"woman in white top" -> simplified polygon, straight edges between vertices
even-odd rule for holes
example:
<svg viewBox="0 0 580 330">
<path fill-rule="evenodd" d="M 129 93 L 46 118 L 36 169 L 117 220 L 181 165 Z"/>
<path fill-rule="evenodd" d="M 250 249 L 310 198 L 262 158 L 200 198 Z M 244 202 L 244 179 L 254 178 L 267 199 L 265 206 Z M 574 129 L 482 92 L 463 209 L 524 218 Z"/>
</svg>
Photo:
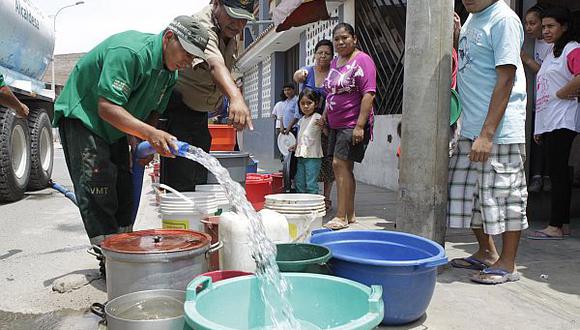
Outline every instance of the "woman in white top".
<svg viewBox="0 0 580 330">
<path fill-rule="evenodd" d="M 550 159 L 550 175 L 552 182 L 551 207 L 551 218 L 547 228 L 531 233 L 528 237 L 532 239 L 562 239 L 564 235 L 569 234 L 569 229 L 571 193 L 571 169 L 568 164 L 571 146 L 573 141 L 580 129 L 580 104 L 578 100 L 580 88 L 580 44 L 574 38 L 572 28 L 572 15 L 568 9 L 560 7 L 554 7 L 546 10 L 542 21 L 544 40 L 554 45 L 553 50 L 544 60 L 537 75 L 536 110 L 536 118 L 534 132 L 536 141 L 543 141 L 546 145 L 546 151 Z"/>
<path fill-rule="evenodd" d="M 323 130 L 317 121 L 322 117 L 316 112 L 321 101 L 321 94 L 309 88 L 303 89 L 298 98 L 300 111 L 303 116 L 299 122 L 299 130 L 296 144 L 293 149 L 295 150 L 295 157 L 297 157 L 297 169 L 295 177 L 295 181 L 297 192 L 302 193 L 318 194 L 318 178 L 320 171 L 323 156 L 321 137 Z"/>
<path fill-rule="evenodd" d="M 543 39 L 542 26 L 542 20 L 545 9 L 542 5 L 535 5 L 526 12 L 524 23 L 526 33 L 534 39 L 534 52 L 532 57 L 522 50 L 521 55 L 522 62 L 526 65 L 534 76 L 537 74 L 543 61 L 552 50 L 553 45 L 547 42 Z M 551 182 L 548 175 L 549 169 L 549 160 L 542 144 L 532 142 L 530 154 L 530 182 L 528 186 L 528 191 L 539 193 L 542 189 L 547 192 L 551 190 Z M 535 117 L 533 111 L 532 116 L 532 126 L 534 123 Z M 533 79 L 529 82 L 535 86 L 535 82 Z"/>
</svg>

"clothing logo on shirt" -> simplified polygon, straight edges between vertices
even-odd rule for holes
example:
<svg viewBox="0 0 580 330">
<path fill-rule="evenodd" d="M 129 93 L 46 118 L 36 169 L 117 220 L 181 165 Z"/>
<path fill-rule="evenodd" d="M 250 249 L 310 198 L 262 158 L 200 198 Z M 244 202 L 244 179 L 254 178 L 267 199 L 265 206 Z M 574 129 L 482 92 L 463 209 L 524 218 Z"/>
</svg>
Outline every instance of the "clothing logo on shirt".
<svg viewBox="0 0 580 330">
<path fill-rule="evenodd" d="M 359 66 L 355 59 L 351 64 L 346 64 L 344 73 L 336 69 L 331 69 L 326 79 L 324 84 L 326 89 L 331 91 L 331 94 L 337 94 L 350 93 L 356 91 L 357 87 L 356 82 L 356 78 L 365 76 L 363 69 Z M 331 95 L 328 100 L 328 105 L 329 110 L 333 110 L 335 104 L 334 99 L 334 95 Z"/>
<path fill-rule="evenodd" d="M 472 64 L 473 60 L 470 45 L 475 44 L 480 44 L 484 34 L 474 29 L 467 28 L 465 32 L 461 34 L 458 48 L 459 64 L 458 68 L 459 72 L 463 72 L 466 69 Z"/>
<path fill-rule="evenodd" d="M 125 82 L 121 80 L 117 79 L 115 79 L 112 84 L 112 88 L 120 92 L 126 96 L 128 97 L 130 92 L 130 88 L 129 85 Z"/>
<path fill-rule="evenodd" d="M 547 78 L 542 76 L 537 78 L 536 87 L 537 87 L 536 94 L 537 92 L 536 103 L 536 112 L 540 112 L 543 111 L 550 98 L 549 91 L 549 82 Z"/>
</svg>

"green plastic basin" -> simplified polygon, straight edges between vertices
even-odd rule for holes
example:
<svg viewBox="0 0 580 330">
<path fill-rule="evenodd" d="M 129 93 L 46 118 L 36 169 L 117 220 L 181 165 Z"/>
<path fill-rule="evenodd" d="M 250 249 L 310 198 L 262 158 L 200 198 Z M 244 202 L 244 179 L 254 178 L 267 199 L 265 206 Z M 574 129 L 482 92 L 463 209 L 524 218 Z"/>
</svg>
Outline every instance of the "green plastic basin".
<svg viewBox="0 0 580 330">
<path fill-rule="evenodd" d="M 331 250 L 321 245 L 302 243 L 289 243 L 285 244 L 277 244 L 277 252 L 276 261 L 281 272 L 298 272 L 324 274 L 328 274 L 330 273 L 326 264 L 331 258 L 332 256 Z"/>
<path fill-rule="evenodd" d="M 350 280 L 326 275 L 303 273 L 283 273 L 293 287 L 287 298 L 292 306 L 296 317 L 302 325 L 302 330 L 311 329 L 358 330 L 375 328 L 384 317 L 384 307 L 382 299 L 382 288 L 378 286 L 369 287 Z M 186 323 L 196 330 L 273 329 L 268 310 L 263 302 L 257 277 L 250 275 L 221 281 L 213 284 L 211 278 L 202 276 L 195 279 L 188 285 L 184 307 Z"/>
</svg>

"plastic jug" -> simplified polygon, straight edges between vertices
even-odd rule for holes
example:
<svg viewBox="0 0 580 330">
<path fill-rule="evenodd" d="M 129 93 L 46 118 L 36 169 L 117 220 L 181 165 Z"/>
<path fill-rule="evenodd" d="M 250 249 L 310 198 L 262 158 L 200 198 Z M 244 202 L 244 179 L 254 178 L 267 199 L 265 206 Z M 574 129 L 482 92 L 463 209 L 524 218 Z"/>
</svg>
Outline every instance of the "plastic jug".
<svg viewBox="0 0 580 330">
<path fill-rule="evenodd" d="M 221 215 L 219 230 L 219 237 L 223 244 L 223 248 L 220 251 L 220 270 L 234 270 L 250 272 L 255 272 L 256 267 L 255 262 L 251 255 L 250 248 L 250 224 L 249 220 L 233 212 L 226 212 Z M 282 215 L 272 210 L 261 210 L 260 213 L 266 231 L 266 235 L 276 244 L 281 243 L 287 243 L 290 241 L 288 225 L 286 218 Z"/>
</svg>

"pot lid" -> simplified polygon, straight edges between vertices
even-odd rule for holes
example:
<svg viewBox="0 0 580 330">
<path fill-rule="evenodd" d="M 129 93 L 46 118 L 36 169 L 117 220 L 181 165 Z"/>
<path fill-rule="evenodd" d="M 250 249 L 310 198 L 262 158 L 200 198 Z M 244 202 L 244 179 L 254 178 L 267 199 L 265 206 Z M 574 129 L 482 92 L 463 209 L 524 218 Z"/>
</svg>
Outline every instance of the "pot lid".
<svg viewBox="0 0 580 330">
<path fill-rule="evenodd" d="M 153 230 L 145 230 L 128 233 L 119 234 L 108 237 L 103 241 L 101 247 L 106 250 L 120 253 L 141 254 L 180 252 L 188 251 L 201 248 L 210 244 L 211 240 L 211 235 L 190 230 L 171 230 L 155 229 Z"/>
</svg>

